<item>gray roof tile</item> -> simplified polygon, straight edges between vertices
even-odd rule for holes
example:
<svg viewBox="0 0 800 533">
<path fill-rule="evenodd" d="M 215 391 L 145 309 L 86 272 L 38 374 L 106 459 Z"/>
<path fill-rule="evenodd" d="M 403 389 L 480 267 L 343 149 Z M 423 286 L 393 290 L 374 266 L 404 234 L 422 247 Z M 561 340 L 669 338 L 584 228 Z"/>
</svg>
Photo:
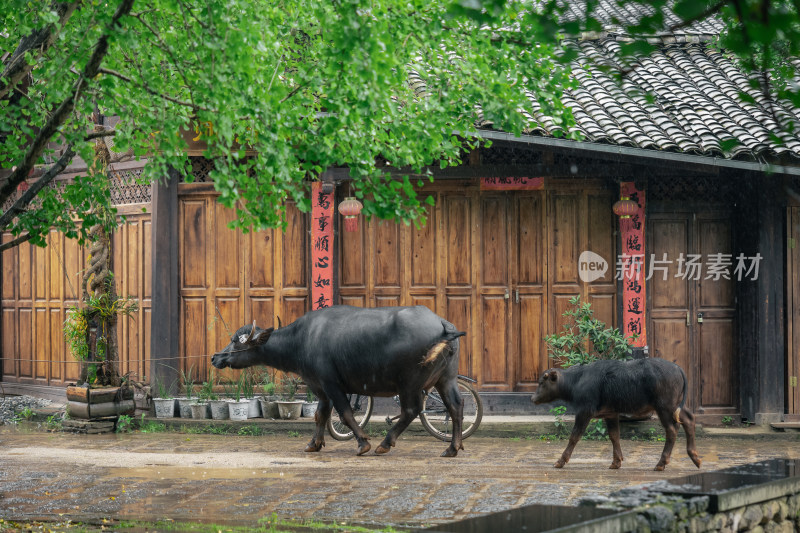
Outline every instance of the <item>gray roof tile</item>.
<svg viewBox="0 0 800 533">
<path fill-rule="evenodd" d="M 619 43 L 612 36 L 601 39 L 576 42 L 580 53 L 574 67 L 574 75 L 580 86 L 564 96 L 564 104 L 573 109 L 577 130 L 584 134 L 588 142 L 602 142 L 667 151 L 680 151 L 710 156 L 753 160 L 788 153 L 800 160 L 800 139 L 795 135 L 783 133 L 784 146 L 775 142 L 770 134 L 781 132 L 770 109 L 774 105 L 778 116 L 793 120 L 800 126 L 800 112 L 784 102 L 770 101 L 751 87 L 747 78 L 730 59 L 704 42 L 665 45 L 637 63 L 621 86 L 593 65 L 591 61 L 600 61 L 606 64 L 618 64 Z M 542 117 L 536 104 L 538 127 L 532 125 L 530 132 L 540 135 L 553 135 L 550 125 L 554 122 L 547 117 Z M 740 144 L 723 151 L 723 141 L 738 139 Z M 741 102 L 739 92 L 747 92 L 756 103 Z M 710 34 L 717 26 L 713 24 L 708 29 Z M 653 96 L 654 102 L 648 101 L 647 94 Z"/>
</svg>

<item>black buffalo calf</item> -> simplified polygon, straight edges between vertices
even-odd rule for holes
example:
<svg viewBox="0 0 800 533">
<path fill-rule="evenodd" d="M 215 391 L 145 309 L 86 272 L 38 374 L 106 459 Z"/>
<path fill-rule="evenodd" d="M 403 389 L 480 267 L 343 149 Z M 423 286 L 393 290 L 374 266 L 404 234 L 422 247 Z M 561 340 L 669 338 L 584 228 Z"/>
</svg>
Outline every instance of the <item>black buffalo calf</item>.
<svg viewBox="0 0 800 533">
<path fill-rule="evenodd" d="M 613 448 L 613 460 L 610 468 L 615 469 L 619 468 L 623 459 L 619 439 L 620 434 L 619 413 L 635 416 L 645 416 L 655 411 L 666 432 L 666 442 L 660 459 L 654 470 L 662 471 L 668 463 L 677 437 L 678 424 L 682 425 L 686 434 L 688 455 L 698 468 L 702 465 L 695 446 L 695 416 L 684 406 L 687 390 L 687 379 L 682 369 L 674 363 L 656 357 L 629 361 L 601 360 L 587 365 L 575 366 L 565 369 L 549 369 L 540 378 L 537 391 L 531 398 L 534 403 L 538 404 L 561 400 L 569 403 L 576 411 L 575 422 L 567 447 L 554 467 L 561 468 L 568 462 L 577 443 L 594 417 L 604 419 Z"/>
</svg>

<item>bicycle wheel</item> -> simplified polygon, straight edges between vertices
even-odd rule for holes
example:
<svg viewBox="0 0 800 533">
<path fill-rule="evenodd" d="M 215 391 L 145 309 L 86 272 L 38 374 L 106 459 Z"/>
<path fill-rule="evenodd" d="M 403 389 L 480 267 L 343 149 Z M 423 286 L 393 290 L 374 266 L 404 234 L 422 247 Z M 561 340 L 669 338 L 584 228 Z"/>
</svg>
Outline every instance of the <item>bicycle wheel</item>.
<svg viewBox="0 0 800 533">
<path fill-rule="evenodd" d="M 367 423 L 372 412 L 373 406 L 373 397 L 356 394 L 347 394 L 355 420 L 360 427 L 364 427 Z M 340 418 L 338 413 L 334 407 L 327 425 L 329 433 L 334 439 L 342 441 L 348 440 L 354 438 L 354 433 Z"/>
<path fill-rule="evenodd" d="M 420 420 L 427 431 L 436 438 L 445 441 L 450 441 L 452 437 L 452 420 L 437 390 L 433 389 L 424 397 L 424 407 L 420 415 Z M 463 415 L 462 438 L 466 439 L 476 431 L 482 419 L 483 407 L 480 397 L 471 384 L 459 378 L 458 385 L 463 403 Z"/>
</svg>

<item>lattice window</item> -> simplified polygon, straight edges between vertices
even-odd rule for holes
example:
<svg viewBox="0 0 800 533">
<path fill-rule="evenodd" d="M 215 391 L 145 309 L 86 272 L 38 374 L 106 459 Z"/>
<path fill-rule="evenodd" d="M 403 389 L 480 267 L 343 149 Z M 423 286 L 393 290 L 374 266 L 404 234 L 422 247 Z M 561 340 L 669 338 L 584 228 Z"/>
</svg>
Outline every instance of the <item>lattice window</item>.
<svg viewBox="0 0 800 533">
<path fill-rule="evenodd" d="M 111 196 L 113 205 L 124 205 L 146 203 L 150 203 L 152 199 L 152 186 L 148 183 L 143 183 L 139 182 L 143 168 L 135 168 L 119 171 L 113 170 L 110 174 Z"/>
<path fill-rule="evenodd" d="M 189 157 L 192 169 L 192 175 L 195 183 L 210 182 L 209 174 L 214 168 L 213 160 L 203 157 Z"/>
<path fill-rule="evenodd" d="M 740 201 L 744 189 L 739 179 L 725 178 L 691 177 L 671 177 L 652 179 L 648 180 L 646 186 L 648 201 L 688 201 L 701 200 L 711 203 L 732 205 Z"/>
</svg>

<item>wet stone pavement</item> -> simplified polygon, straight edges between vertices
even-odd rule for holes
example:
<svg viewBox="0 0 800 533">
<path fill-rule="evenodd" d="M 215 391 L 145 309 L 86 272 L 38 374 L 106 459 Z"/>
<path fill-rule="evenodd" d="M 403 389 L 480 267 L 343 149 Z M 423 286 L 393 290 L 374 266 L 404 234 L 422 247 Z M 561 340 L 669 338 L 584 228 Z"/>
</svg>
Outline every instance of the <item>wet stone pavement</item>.
<svg viewBox="0 0 800 533">
<path fill-rule="evenodd" d="M 275 512 L 282 519 L 332 521 L 355 524 L 421 527 L 535 503 L 573 505 L 585 496 L 608 493 L 627 486 L 698 472 L 685 453 L 685 442 L 680 438 L 666 472 L 653 471 L 664 443 L 622 440 L 624 460 L 621 470 L 610 471 L 611 443 L 582 440 L 565 469 L 552 468 L 567 442 L 473 436 L 465 441 L 465 450 L 452 460 L 438 457 L 447 445 L 428 436 L 403 437 L 389 455 L 356 457 L 356 443 L 330 440 L 320 453 L 308 454 L 302 451 L 310 435 L 235 436 L 164 433 L 153 434 L 81 435 L 4 428 L 0 428 L 0 518 L 86 521 L 107 518 L 119 519 L 195 521 L 252 525 Z M 800 458 L 798 438 L 702 438 L 697 441 L 704 472 L 774 457 Z"/>
</svg>

